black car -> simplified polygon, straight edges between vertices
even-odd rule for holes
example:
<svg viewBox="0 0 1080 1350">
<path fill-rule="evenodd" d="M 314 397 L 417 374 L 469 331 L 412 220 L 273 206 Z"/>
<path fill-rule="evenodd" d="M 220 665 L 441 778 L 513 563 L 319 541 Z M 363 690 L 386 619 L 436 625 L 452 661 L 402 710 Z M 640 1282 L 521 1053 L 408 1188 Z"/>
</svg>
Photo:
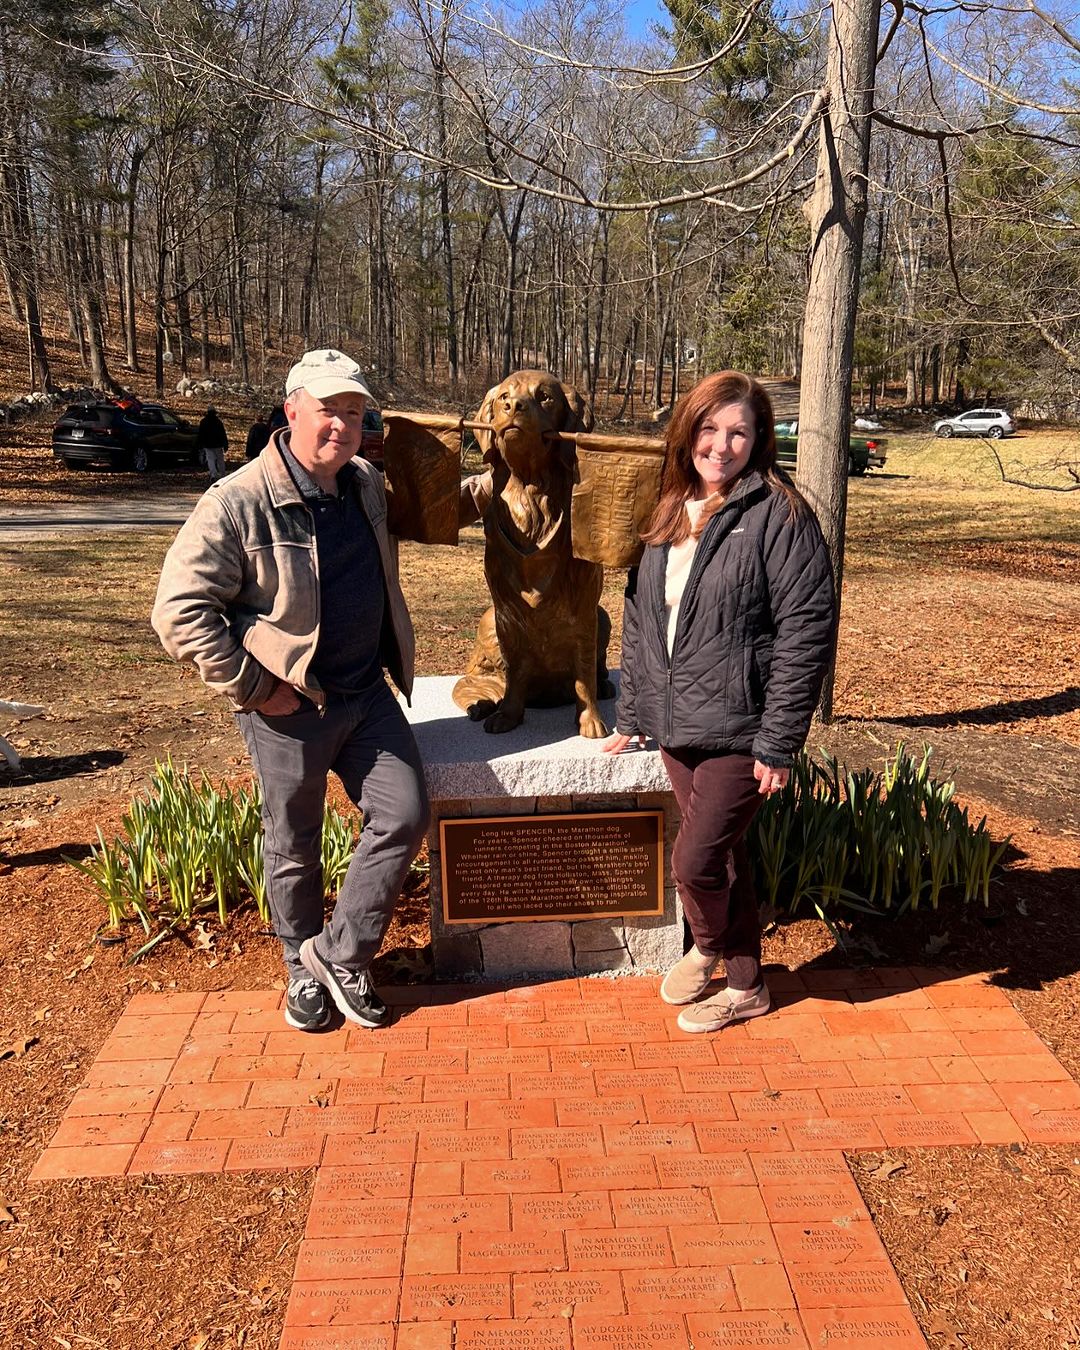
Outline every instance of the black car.
<svg viewBox="0 0 1080 1350">
<path fill-rule="evenodd" d="M 364 415 L 362 425 L 362 436 L 359 455 L 379 468 L 384 468 L 384 423 L 380 410 L 369 404 Z"/>
<path fill-rule="evenodd" d="M 70 405 L 54 427 L 52 435 L 53 452 L 68 468 L 85 467 L 93 463 L 106 464 L 114 468 L 144 472 L 153 467 L 175 466 L 200 463 L 200 453 L 196 444 L 196 428 L 160 405 L 101 401 Z"/>
</svg>

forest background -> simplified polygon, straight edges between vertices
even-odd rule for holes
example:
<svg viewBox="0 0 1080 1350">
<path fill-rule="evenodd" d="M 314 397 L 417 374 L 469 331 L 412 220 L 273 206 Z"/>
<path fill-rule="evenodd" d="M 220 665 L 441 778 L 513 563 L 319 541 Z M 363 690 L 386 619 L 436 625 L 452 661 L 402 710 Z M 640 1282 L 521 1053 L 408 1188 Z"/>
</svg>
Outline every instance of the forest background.
<svg viewBox="0 0 1080 1350">
<path fill-rule="evenodd" d="M 546 364 L 592 395 L 601 382 L 635 412 L 667 405 L 682 376 L 727 365 L 797 377 L 803 367 L 813 190 L 841 104 L 866 92 L 830 89 L 829 47 L 838 45 L 833 9 L 667 0 L 660 21 L 633 32 L 615 3 L 530 3 L 498 11 L 458 5 L 215 0 L 15 0 L 0 22 L 0 297 L 26 332 L 28 385 L 50 387 L 49 320 L 67 323 L 94 386 L 170 389 L 178 374 L 223 374 L 262 385 L 299 346 L 327 343 L 358 353 L 383 396 L 401 387 L 472 395 L 516 366 Z M 1068 18 L 1029 2 L 892 6 L 880 20 L 873 0 L 842 7 L 879 48 L 867 171 L 845 175 L 867 243 L 858 269 L 863 298 L 851 361 L 870 409 L 888 384 L 912 407 L 1006 398 L 1052 416 L 1074 411 L 1079 362 L 1077 45 Z M 153 349 L 139 345 L 142 312 L 153 315 Z"/>
</svg>

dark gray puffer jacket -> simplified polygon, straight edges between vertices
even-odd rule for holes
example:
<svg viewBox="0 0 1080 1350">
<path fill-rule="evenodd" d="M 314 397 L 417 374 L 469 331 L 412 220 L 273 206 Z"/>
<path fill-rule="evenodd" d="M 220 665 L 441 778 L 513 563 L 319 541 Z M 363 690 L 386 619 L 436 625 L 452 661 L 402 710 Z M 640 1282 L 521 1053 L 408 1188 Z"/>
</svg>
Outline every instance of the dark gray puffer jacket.
<svg viewBox="0 0 1080 1350">
<path fill-rule="evenodd" d="M 630 576 L 625 597 L 618 730 L 625 734 L 645 733 L 667 748 L 699 748 L 750 754 L 770 767 L 788 767 L 805 741 L 829 659 L 836 609 L 830 561 L 818 522 L 808 508 L 790 521 L 788 499 L 751 471 L 702 531 L 682 598 L 670 661 L 666 643 L 665 574 L 669 546 L 650 546 Z"/>
</svg>

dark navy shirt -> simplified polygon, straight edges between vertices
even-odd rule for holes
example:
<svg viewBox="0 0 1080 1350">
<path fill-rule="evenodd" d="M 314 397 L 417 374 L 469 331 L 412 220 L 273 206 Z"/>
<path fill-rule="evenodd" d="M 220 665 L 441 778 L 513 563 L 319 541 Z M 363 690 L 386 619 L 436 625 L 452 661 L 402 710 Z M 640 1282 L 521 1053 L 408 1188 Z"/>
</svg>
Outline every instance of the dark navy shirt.
<svg viewBox="0 0 1080 1350">
<path fill-rule="evenodd" d="M 292 454 L 283 435 L 279 442 L 286 464 L 313 517 L 318 564 L 320 596 L 319 638 L 311 671 L 326 693 L 363 693 L 382 681 L 381 642 L 385 611 L 384 578 L 376 536 L 351 485 L 359 469 L 350 462 L 337 472 L 337 495 L 326 493 Z"/>
</svg>

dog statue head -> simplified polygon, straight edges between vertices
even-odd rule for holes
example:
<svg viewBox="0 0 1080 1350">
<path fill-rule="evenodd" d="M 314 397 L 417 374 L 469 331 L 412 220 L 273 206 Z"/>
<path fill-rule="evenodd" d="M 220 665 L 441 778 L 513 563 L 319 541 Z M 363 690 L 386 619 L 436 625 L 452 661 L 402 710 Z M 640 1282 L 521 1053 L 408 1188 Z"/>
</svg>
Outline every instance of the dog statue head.
<svg viewBox="0 0 1080 1350">
<path fill-rule="evenodd" d="M 516 372 L 487 392 L 476 420 L 491 424 L 492 431 L 481 431 L 478 436 L 486 463 L 497 464 L 501 458 L 514 474 L 527 481 L 535 479 L 550 462 L 572 463 L 573 443 L 562 441 L 557 433 L 564 431 L 588 431 L 592 425 L 592 417 L 581 394 L 546 371 L 525 370 Z"/>
</svg>

